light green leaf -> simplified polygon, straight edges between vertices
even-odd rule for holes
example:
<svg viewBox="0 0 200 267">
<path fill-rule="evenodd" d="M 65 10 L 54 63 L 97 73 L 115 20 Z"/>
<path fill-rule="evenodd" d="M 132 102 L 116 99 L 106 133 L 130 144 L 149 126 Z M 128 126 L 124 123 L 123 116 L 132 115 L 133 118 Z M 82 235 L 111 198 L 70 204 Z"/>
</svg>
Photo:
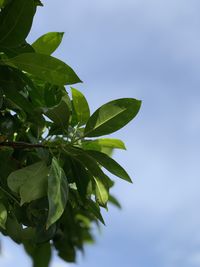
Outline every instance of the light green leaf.
<svg viewBox="0 0 200 267">
<path fill-rule="evenodd" d="M 95 137 L 104 135 L 112 133 L 122 128 L 123 127 L 133 119 L 137 114 L 139 110 L 141 105 L 141 101 L 135 99 L 129 98 L 122 98 L 124 99 L 120 99 L 112 101 L 102 106 L 94 112 L 94 113 L 87 122 L 84 134 L 87 137 Z"/>
<path fill-rule="evenodd" d="M 10 58 L 6 60 L 4 60 L 4 63 L 13 67 L 16 67 L 33 75 L 34 75 L 40 79 L 49 83 L 57 85 L 62 85 L 73 84 L 81 82 L 81 81 L 76 74 L 72 69 L 72 68 L 60 60 L 51 56 L 46 55 L 42 54 L 32 53 L 25 53 L 17 56 L 13 58 Z"/>
<path fill-rule="evenodd" d="M 102 166 L 110 172 L 115 175 L 127 181 L 132 183 L 131 179 L 128 174 L 115 160 L 111 158 L 107 155 L 103 153 L 98 151 L 93 151 L 91 150 L 86 152 L 92 157 Z"/>
<path fill-rule="evenodd" d="M 67 179 L 63 170 L 60 166 L 58 160 L 54 157 L 52 161 L 51 167 L 48 179 L 48 192 L 49 210 L 47 222 L 47 226 L 46 227 L 47 229 L 60 218 L 64 211 L 68 198 L 69 189 L 68 187 L 68 183 Z"/>
<path fill-rule="evenodd" d="M 4 7 L 6 3 L 6 0 L 0 0 L 0 9 Z"/>
<path fill-rule="evenodd" d="M 24 43 L 25 40 L 30 30 L 35 12 L 35 8 L 34 1 L 32 0 L 13 0 L 10 4 L 1 11 L 0 24 L 0 46 L 5 47 L 15 47 L 23 43 Z"/>
<path fill-rule="evenodd" d="M 36 53 L 47 54 L 45 55 L 50 55 L 57 49 L 61 42 L 64 34 L 63 32 L 50 32 L 48 33 L 43 35 L 35 41 L 32 45 Z"/>
<path fill-rule="evenodd" d="M 103 138 L 101 139 L 91 140 L 87 141 L 83 141 L 82 144 L 83 149 L 88 150 L 94 150 L 101 151 L 103 147 L 104 148 L 119 149 L 127 150 L 126 149 L 124 142 L 118 139 L 108 138 Z"/>
<path fill-rule="evenodd" d="M 108 190 L 104 184 L 102 180 L 97 177 L 94 177 L 95 185 L 95 192 L 96 200 L 99 204 L 100 205 L 104 207 L 106 206 L 109 196 L 109 194 Z"/>
<path fill-rule="evenodd" d="M 47 191 L 47 178 L 49 171 L 49 169 L 43 161 L 42 161 L 35 163 L 26 167 L 13 172 L 8 176 L 8 185 L 11 190 L 16 193 L 20 195 L 21 199 L 21 205 L 25 204 L 23 203 L 28 203 L 32 201 L 40 198 L 46 195 Z"/>
<path fill-rule="evenodd" d="M 79 124 L 79 126 L 86 124 L 90 116 L 90 110 L 87 101 L 85 97 L 81 92 L 74 88 L 71 88 L 72 93 L 73 105 L 76 114 L 77 120 L 77 121 Z"/>
<path fill-rule="evenodd" d="M 4 203 L 0 203 L 0 228 L 1 226 L 4 230 L 5 229 L 5 225 L 7 220 L 7 211 L 4 205 L 2 204 Z"/>
<path fill-rule="evenodd" d="M 70 114 L 70 110 L 68 101 L 68 97 L 67 96 L 63 96 L 59 104 L 53 107 L 49 108 L 45 108 L 44 111 L 46 116 L 52 120 L 55 124 L 63 129 L 67 129 L 69 121 Z"/>
</svg>

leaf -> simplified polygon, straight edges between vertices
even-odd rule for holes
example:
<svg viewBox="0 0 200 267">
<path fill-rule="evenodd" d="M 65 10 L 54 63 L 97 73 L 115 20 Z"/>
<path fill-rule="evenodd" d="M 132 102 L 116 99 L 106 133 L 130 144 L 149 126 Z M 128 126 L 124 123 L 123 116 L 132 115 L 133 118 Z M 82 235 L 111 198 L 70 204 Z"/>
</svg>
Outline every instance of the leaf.
<svg viewBox="0 0 200 267">
<path fill-rule="evenodd" d="M 52 161 L 51 167 L 48 179 L 48 192 L 49 210 L 47 222 L 47 226 L 46 227 L 47 229 L 60 218 L 64 211 L 68 198 L 68 191 L 69 193 L 68 183 L 67 179 L 63 170 L 60 166 L 58 160 L 54 157 Z"/>
<path fill-rule="evenodd" d="M 88 200 L 88 209 L 101 223 L 105 225 L 105 223 L 100 211 L 100 209 L 97 203 L 93 202 L 92 200 Z"/>
<path fill-rule="evenodd" d="M 121 149 L 126 150 L 125 144 L 120 140 L 118 139 L 107 138 L 103 138 L 101 139 L 91 140 L 87 141 L 83 141 L 82 144 L 83 149 L 88 150 L 94 150 L 101 151 L 103 147 L 104 148 Z"/>
<path fill-rule="evenodd" d="M 123 127 L 133 119 L 137 114 L 139 110 L 141 105 L 141 101 L 135 99 L 129 98 L 121 98 L 123 99 L 118 99 L 110 102 L 102 106 L 94 112 L 94 113 L 90 118 L 87 123 L 86 126 L 84 133 L 85 137 L 95 137 L 104 135 L 112 133 L 122 128 Z"/>
<path fill-rule="evenodd" d="M 12 2 L 1 11 L 0 18 L 0 46 L 5 47 L 15 47 L 23 43 L 24 43 L 25 40 L 31 28 L 33 19 L 35 12 L 35 6 L 33 0 L 13 0 Z"/>
<path fill-rule="evenodd" d="M 32 45 L 36 53 L 47 54 L 45 55 L 50 55 L 57 49 L 61 42 L 64 34 L 63 32 L 50 32 L 48 33 L 43 35 L 35 41 Z"/>
<path fill-rule="evenodd" d="M 59 104 L 51 108 L 45 108 L 44 111 L 46 116 L 52 120 L 55 124 L 63 129 L 67 129 L 68 127 L 69 119 L 70 115 L 70 111 L 68 102 L 68 98 L 65 96 L 64 98 L 63 96 Z"/>
<path fill-rule="evenodd" d="M 74 179 L 79 193 L 82 198 L 85 199 L 87 192 L 88 186 L 90 179 L 90 175 L 85 168 L 79 161 L 74 161 L 76 160 L 71 159 L 71 165 L 73 173 L 73 177 Z"/>
<path fill-rule="evenodd" d="M 73 105 L 76 115 L 79 126 L 86 124 L 90 116 L 90 110 L 87 101 L 85 97 L 81 92 L 74 88 L 71 88 L 72 93 Z"/>
<path fill-rule="evenodd" d="M 32 259 L 33 263 L 33 267 L 48 267 L 51 259 L 51 246 L 49 242 L 48 242 L 41 244 L 33 244 L 30 242 L 24 242 L 24 247 L 27 253 L 29 254 Z"/>
<path fill-rule="evenodd" d="M 107 155 L 103 153 L 98 151 L 93 151 L 91 150 L 86 152 L 91 156 L 102 166 L 110 172 L 115 175 L 131 183 L 132 183 L 131 179 L 127 173 L 115 160 L 111 158 Z"/>
<path fill-rule="evenodd" d="M 108 190 L 102 181 L 102 180 L 97 177 L 94 177 L 95 185 L 95 192 L 96 200 L 99 204 L 100 205 L 104 207 L 106 206 L 109 196 L 109 194 Z"/>
<path fill-rule="evenodd" d="M 60 60 L 51 56 L 46 55 L 42 54 L 32 53 L 25 53 L 17 56 L 16 57 L 4 60 L 4 63 L 13 67 L 16 67 L 33 75 L 46 82 L 57 85 L 64 85 L 77 83 L 81 82 L 81 81 L 71 67 L 70 67 L 66 64 Z"/>
<path fill-rule="evenodd" d="M 92 176 L 102 178 L 100 179 L 104 180 L 106 179 L 106 175 L 104 173 L 98 165 L 96 160 L 91 156 L 83 150 L 73 147 L 66 147 L 64 150 L 67 154 L 80 162 L 86 167 Z"/>
<path fill-rule="evenodd" d="M 4 229 L 5 229 L 5 225 L 7 220 L 7 211 L 4 205 L 2 205 L 4 204 L 0 202 L 0 227 Z"/>
<path fill-rule="evenodd" d="M 34 53 L 34 50 L 31 45 L 30 45 L 26 42 L 23 43 L 18 46 L 14 47 L 1 47 L 0 50 L 5 53 L 7 57 L 11 58 L 17 56 L 18 54 L 27 53 Z"/>
<path fill-rule="evenodd" d="M 11 173 L 8 177 L 8 187 L 14 192 L 20 195 L 21 199 L 21 205 L 25 204 L 23 203 L 28 203 L 32 201 L 40 198 L 46 195 L 47 191 L 47 178 L 49 171 L 49 169 L 43 161 L 41 161 L 20 169 Z"/>
<path fill-rule="evenodd" d="M 119 202 L 113 195 L 109 195 L 109 202 L 114 205 L 120 209 L 121 209 L 121 206 Z"/>
<path fill-rule="evenodd" d="M 0 9 L 4 7 L 5 6 L 7 1 L 5 0 L 0 0 Z"/>
</svg>

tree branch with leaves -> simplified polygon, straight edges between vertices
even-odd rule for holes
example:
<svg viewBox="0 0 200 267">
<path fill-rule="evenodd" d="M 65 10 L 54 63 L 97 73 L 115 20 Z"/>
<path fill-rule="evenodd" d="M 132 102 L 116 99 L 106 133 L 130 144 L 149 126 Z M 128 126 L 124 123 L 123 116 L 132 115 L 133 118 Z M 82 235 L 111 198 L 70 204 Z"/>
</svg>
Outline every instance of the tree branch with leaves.
<svg viewBox="0 0 200 267">
<path fill-rule="evenodd" d="M 51 55 L 58 47 L 62 40 L 63 33 L 51 32 L 42 36 L 32 44 L 26 43 L 26 38 L 30 31 L 33 19 L 38 6 L 43 6 L 39 0 L 0 0 L 0 230 L 3 235 L 8 236 L 17 243 L 23 245 L 27 253 L 32 257 L 34 267 L 48 267 L 53 249 L 57 250 L 59 257 L 68 262 L 75 262 L 77 250 L 83 250 L 85 242 L 93 242 L 92 225 L 105 222 L 100 212 L 102 208 L 108 209 L 108 202 L 120 207 L 117 199 L 109 193 L 114 185 L 113 180 L 106 174 L 109 173 L 131 183 L 131 179 L 125 170 L 111 156 L 114 149 L 125 149 L 124 143 L 118 139 L 104 137 L 117 131 L 129 123 L 137 114 L 141 105 L 141 101 L 131 98 L 125 98 L 114 100 L 100 107 L 92 115 L 85 96 L 78 90 L 70 86 L 82 82 L 78 76 L 70 66 Z M 104 169 L 108 170 L 105 174 Z"/>
</svg>

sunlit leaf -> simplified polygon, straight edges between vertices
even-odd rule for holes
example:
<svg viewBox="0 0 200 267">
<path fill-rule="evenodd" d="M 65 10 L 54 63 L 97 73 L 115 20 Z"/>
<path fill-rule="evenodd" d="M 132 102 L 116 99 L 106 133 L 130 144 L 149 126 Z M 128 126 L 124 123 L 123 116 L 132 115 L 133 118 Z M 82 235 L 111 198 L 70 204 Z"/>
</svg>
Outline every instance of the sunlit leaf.
<svg viewBox="0 0 200 267">
<path fill-rule="evenodd" d="M 72 93 L 72 97 L 74 110 L 76 114 L 77 120 L 79 126 L 86 124 L 90 116 L 90 110 L 86 99 L 82 93 L 76 89 L 75 88 L 71 88 Z"/>
<path fill-rule="evenodd" d="M 71 67 L 70 67 L 66 64 L 60 60 L 54 57 L 42 54 L 32 53 L 24 53 L 26 54 L 21 54 L 13 58 L 8 59 L 4 60 L 5 64 L 12 66 L 14 66 L 33 75 L 34 75 L 40 79 L 53 84 L 58 85 L 62 85 L 73 84 L 81 82 L 81 81 Z"/>
<path fill-rule="evenodd" d="M 61 42 L 63 37 L 64 32 L 50 32 L 48 33 L 43 35 L 35 41 L 32 45 L 33 49 L 34 47 L 35 52 L 43 54 L 50 55 L 57 49 Z"/>
<path fill-rule="evenodd" d="M 84 133 L 86 137 L 95 137 L 104 135 L 112 133 L 122 128 L 123 127 L 133 119 L 137 114 L 139 110 L 141 105 L 141 101 L 135 99 L 129 98 L 122 98 L 124 99 L 120 99 L 112 101 L 102 106 L 94 112 L 95 113 L 91 116 L 86 125 L 85 131 Z"/>
</svg>

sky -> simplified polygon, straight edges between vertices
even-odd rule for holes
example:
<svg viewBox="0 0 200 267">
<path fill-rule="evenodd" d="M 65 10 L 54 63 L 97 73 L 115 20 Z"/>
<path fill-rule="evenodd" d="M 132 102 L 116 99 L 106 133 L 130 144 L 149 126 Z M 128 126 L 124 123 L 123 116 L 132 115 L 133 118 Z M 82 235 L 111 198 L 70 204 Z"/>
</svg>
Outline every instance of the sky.
<svg viewBox="0 0 200 267">
<path fill-rule="evenodd" d="M 93 111 L 101 105 L 111 100 L 123 97 L 134 97 L 143 101 L 141 111 L 133 122 L 111 136 L 125 140 L 128 151 L 117 151 L 114 156 L 129 173 L 133 179 L 133 186 L 118 179 L 113 193 L 119 198 L 124 208 L 120 211 L 111 207 L 105 215 L 106 227 L 102 227 L 101 234 L 97 233 L 95 246 L 86 246 L 86 252 L 84 256 L 79 255 L 77 267 L 122 267 L 193 267 L 200 266 L 200 214 L 199 210 L 200 196 L 199 192 L 200 184 L 200 166 L 199 162 L 200 154 L 200 107 L 199 103 L 200 93 L 200 18 L 199 14 L 200 4 L 199 0 L 122 0 L 44 0 L 45 7 L 38 10 L 29 39 L 33 41 L 43 34 L 50 31 L 65 31 L 65 36 L 59 50 L 54 54 L 73 67 L 84 83 L 77 86 L 86 96 Z M 7 239 L 3 239 L 3 250 L 0 259 L 0 266 L 9 267 L 20 261 L 20 267 L 31 266 L 30 258 L 26 257 L 21 247 L 17 247 L 13 242 Z M 55 256 L 50 267 L 70 267 Z"/>
</svg>

